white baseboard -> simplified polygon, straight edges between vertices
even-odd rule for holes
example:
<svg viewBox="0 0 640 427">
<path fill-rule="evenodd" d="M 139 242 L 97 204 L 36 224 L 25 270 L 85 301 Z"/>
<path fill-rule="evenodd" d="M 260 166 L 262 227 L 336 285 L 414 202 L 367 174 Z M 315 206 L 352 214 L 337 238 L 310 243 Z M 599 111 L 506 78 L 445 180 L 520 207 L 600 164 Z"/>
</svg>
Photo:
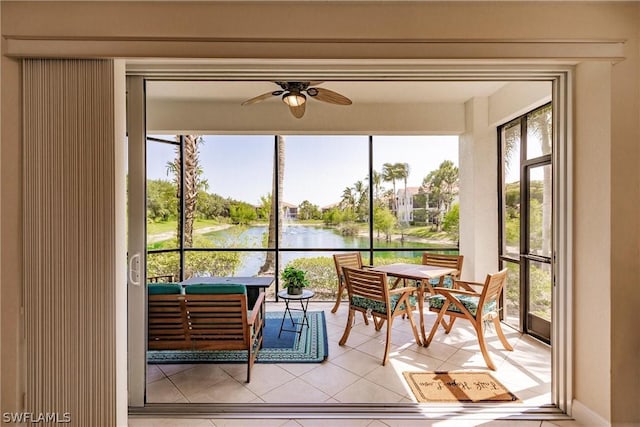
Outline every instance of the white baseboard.
<svg viewBox="0 0 640 427">
<path fill-rule="evenodd" d="M 586 427 L 612 427 L 610 422 L 609 422 L 603 418 L 598 414 L 579 401 L 574 399 L 572 403 L 571 416 L 580 424 Z"/>
</svg>

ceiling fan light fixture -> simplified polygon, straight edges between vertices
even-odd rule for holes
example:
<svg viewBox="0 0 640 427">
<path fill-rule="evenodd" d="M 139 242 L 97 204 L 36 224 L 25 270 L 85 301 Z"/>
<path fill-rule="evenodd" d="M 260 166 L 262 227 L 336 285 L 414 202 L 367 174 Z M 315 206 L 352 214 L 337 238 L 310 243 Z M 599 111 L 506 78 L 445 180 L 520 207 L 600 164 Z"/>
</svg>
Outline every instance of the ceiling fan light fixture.
<svg viewBox="0 0 640 427">
<path fill-rule="evenodd" d="M 306 102 L 306 96 L 300 93 L 301 92 L 292 91 L 284 94 L 283 97 L 283 102 L 291 107 L 298 107 L 302 105 Z"/>
</svg>

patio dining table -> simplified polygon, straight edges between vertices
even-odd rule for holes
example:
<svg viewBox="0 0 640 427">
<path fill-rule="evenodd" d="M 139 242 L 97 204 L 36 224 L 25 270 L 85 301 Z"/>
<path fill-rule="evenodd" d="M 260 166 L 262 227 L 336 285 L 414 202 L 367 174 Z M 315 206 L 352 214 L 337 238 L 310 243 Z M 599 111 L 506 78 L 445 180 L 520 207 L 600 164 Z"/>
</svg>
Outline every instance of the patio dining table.
<svg viewBox="0 0 640 427">
<path fill-rule="evenodd" d="M 392 285 L 394 288 L 399 284 L 400 280 L 414 280 L 420 285 L 417 287 L 418 295 L 418 304 L 420 315 L 420 327 L 423 345 L 426 343 L 426 337 L 424 321 L 424 296 L 427 291 L 433 295 L 434 291 L 432 286 L 429 282 L 430 279 L 438 278 L 442 276 L 450 275 L 459 273 L 456 269 L 417 264 L 401 263 L 395 263 L 393 264 L 383 265 L 371 268 L 371 270 L 385 273 L 396 278 Z"/>
</svg>

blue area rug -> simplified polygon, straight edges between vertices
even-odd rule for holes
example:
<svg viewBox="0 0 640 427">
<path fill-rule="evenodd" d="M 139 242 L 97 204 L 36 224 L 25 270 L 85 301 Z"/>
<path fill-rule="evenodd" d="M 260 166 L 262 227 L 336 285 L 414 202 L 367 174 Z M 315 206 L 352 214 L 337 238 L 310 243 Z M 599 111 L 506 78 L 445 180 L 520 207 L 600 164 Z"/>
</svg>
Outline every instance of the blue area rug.
<svg viewBox="0 0 640 427">
<path fill-rule="evenodd" d="M 284 312 L 267 312 L 265 316 L 265 324 L 263 334 L 263 346 L 258 353 L 256 363 L 320 363 L 328 358 L 328 347 L 325 317 L 323 311 L 308 311 L 309 326 L 304 327 L 301 334 L 283 331 L 279 337 L 280 326 Z M 198 351 L 184 350 L 154 350 L 146 352 L 148 363 L 161 364 L 196 363 L 242 363 L 247 361 L 247 352 L 243 350 L 235 351 L 210 351 L 202 350 Z M 283 329 L 295 329 L 288 317 L 284 323 Z M 300 321 L 302 317 L 293 315 L 296 321 Z"/>
</svg>

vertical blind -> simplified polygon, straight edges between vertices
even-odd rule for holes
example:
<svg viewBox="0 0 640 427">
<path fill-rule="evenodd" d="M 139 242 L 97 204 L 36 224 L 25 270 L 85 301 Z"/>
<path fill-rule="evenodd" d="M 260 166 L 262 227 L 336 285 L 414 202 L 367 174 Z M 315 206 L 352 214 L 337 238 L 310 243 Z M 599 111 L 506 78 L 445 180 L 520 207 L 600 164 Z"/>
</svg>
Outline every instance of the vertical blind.
<svg viewBox="0 0 640 427">
<path fill-rule="evenodd" d="M 25 59 L 23 63 L 24 115 L 23 137 L 24 187 L 24 273 L 23 294 L 24 318 L 25 410 L 37 416 L 54 414 L 61 419 L 70 418 L 72 426 L 112 426 L 116 425 L 115 322 L 115 262 L 115 247 L 115 153 L 113 60 L 39 60 Z"/>
</svg>

